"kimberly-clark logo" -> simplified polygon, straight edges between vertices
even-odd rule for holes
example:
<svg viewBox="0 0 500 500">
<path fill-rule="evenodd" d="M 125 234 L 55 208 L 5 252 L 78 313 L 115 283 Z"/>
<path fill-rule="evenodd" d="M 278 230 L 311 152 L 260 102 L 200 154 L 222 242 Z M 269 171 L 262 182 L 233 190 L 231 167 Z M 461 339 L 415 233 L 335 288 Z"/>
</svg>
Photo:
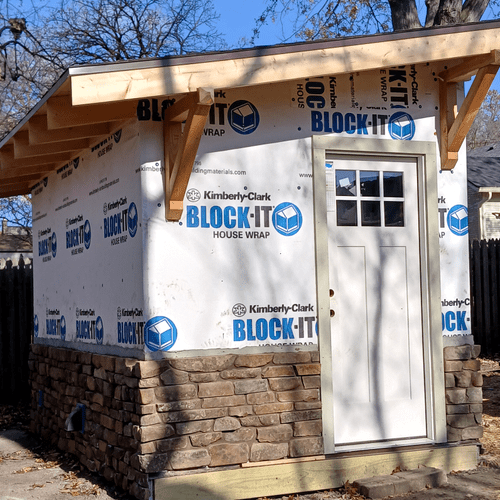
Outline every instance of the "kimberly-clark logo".
<svg viewBox="0 0 500 500">
<path fill-rule="evenodd" d="M 176 341 L 177 337 L 177 329 L 174 323 L 169 318 L 162 316 L 157 316 L 150 319 L 146 324 L 144 328 L 144 342 L 151 351 L 166 351 L 172 348 Z"/>
<path fill-rule="evenodd" d="M 415 123 L 412 117 L 408 113 L 400 111 L 394 114 L 390 117 L 389 124 L 389 132 L 392 138 L 398 140 L 411 140 L 415 133 Z"/>
<path fill-rule="evenodd" d="M 447 223 L 450 230 L 453 234 L 460 236 L 464 235 L 468 233 L 468 212 L 467 208 L 463 205 L 454 205 L 449 211 L 447 215 Z"/>
<path fill-rule="evenodd" d="M 298 207 L 292 203 L 286 202 L 280 204 L 274 209 L 272 219 L 273 225 L 277 232 L 283 235 L 288 236 L 296 234 L 300 229 L 302 225 L 302 214 Z"/>
<path fill-rule="evenodd" d="M 238 303 L 234 305 L 232 309 L 233 315 L 237 317 L 242 317 L 246 315 L 247 309 L 245 305 L 241 303 Z"/>
<path fill-rule="evenodd" d="M 237 133 L 245 135 L 252 133 L 257 129 L 260 119 L 259 114 L 255 106 L 248 101 L 242 100 L 238 100 L 229 107 L 228 114 L 228 120 L 230 125 Z"/>
</svg>

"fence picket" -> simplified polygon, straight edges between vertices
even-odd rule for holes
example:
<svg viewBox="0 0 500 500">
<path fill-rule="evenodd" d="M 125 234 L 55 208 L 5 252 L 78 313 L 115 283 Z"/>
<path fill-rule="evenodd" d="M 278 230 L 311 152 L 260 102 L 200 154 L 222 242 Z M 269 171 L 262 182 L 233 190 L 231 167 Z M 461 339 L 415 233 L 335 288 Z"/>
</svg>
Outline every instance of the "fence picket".
<svg viewBox="0 0 500 500">
<path fill-rule="evenodd" d="M 12 261 L 7 261 L 5 266 L 0 269 L 0 302 L 1 306 L 0 319 L 0 404 L 14 404 L 29 398 L 29 370 L 28 366 L 29 348 L 32 338 L 33 297 L 32 264 L 21 259 L 17 265 L 13 265 Z"/>
<path fill-rule="evenodd" d="M 474 240 L 470 246 L 470 266 L 472 331 L 475 343 L 480 344 L 484 355 L 492 355 L 500 353 L 500 306 L 499 302 L 500 294 L 500 240 Z"/>
</svg>

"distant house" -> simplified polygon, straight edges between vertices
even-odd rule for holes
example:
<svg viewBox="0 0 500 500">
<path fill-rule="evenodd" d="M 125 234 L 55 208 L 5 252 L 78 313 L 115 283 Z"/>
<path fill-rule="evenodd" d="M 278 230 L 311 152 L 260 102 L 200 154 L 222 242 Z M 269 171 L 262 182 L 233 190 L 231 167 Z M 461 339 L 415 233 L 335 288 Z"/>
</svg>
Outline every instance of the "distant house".
<svg viewBox="0 0 500 500">
<path fill-rule="evenodd" d="M 468 189 L 469 225 L 469 239 L 500 239 L 500 141 L 494 144 L 471 150 L 467 153 Z"/>
<path fill-rule="evenodd" d="M 25 228 L 13 226 L 9 226 L 5 218 L 2 222 L 2 230 L 0 236 L 0 263 L 2 259 L 7 260 L 12 260 L 15 265 L 16 265 L 22 255 L 24 259 L 28 258 L 31 260 L 33 257 L 32 237 Z"/>
</svg>

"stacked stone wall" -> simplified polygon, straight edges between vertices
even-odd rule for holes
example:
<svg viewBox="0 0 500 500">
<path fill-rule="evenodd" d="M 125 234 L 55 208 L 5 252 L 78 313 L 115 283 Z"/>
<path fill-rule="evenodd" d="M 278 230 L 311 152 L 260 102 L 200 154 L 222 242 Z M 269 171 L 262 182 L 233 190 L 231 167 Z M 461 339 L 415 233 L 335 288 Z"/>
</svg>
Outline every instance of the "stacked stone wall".
<svg viewBox="0 0 500 500">
<path fill-rule="evenodd" d="M 444 363 L 446 394 L 447 432 L 449 442 L 473 440 L 481 438 L 483 434 L 482 421 L 482 387 L 483 383 L 480 362 L 477 358 L 480 352 L 480 346 L 463 345 L 444 347 Z"/>
<path fill-rule="evenodd" d="M 32 430 L 62 449 L 75 454 L 86 467 L 101 474 L 138 498 L 149 498 L 148 473 L 206 468 L 323 454 L 321 413 L 319 356 L 317 352 L 283 353 L 251 355 L 231 355 L 150 361 L 142 361 L 37 345 L 33 345 L 30 360 L 32 392 Z M 78 403 L 86 405 L 85 433 L 64 431 L 65 420 Z"/>
</svg>

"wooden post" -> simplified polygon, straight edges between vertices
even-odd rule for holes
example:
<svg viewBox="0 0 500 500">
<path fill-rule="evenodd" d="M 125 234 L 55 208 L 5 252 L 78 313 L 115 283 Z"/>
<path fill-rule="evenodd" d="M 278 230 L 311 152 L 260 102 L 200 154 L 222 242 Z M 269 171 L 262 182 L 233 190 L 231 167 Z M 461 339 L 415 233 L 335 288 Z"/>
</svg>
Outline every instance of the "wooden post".
<svg viewBox="0 0 500 500">
<path fill-rule="evenodd" d="M 165 181 L 165 215 L 167 221 L 178 221 L 182 215 L 183 207 L 183 201 L 200 141 L 210 108 L 213 103 L 213 90 L 199 89 L 185 97 L 166 111 L 164 121 Z M 179 121 L 186 119 L 182 132 Z"/>
</svg>

